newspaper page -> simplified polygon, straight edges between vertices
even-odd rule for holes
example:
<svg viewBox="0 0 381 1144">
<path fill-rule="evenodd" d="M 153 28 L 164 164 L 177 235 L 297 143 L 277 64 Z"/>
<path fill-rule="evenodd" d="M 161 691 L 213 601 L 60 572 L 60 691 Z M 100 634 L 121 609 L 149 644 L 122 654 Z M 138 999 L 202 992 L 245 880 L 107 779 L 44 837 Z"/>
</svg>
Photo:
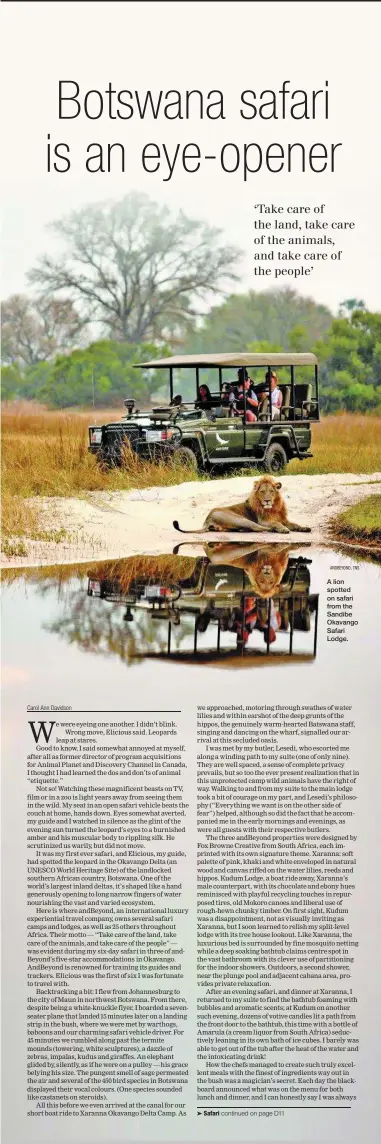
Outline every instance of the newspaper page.
<svg viewBox="0 0 381 1144">
<path fill-rule="evenodd" d="M 3 1144 L 193 1144 L 296 1144 L 375 1144 L 380 1138 L 380 893 L 379 792 L 381 484 L 381 344 L 379 218 L 379 5 L 375 3 L 58 2 L 3 2 L 2 606 L 3 756 L 2 781 Z"/>
</svg>

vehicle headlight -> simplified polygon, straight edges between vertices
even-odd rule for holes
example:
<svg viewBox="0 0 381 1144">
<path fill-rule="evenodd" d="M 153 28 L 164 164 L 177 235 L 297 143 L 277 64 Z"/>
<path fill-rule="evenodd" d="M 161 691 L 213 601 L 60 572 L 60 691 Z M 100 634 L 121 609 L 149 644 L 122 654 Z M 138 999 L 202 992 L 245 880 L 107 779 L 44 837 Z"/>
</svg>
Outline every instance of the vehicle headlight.
<svg viewBox="0 0 381 1144">
<path fill-rule="evenodd" d="M 165 586 L 159 585 L 149 585 L 145 587 L 143 594 L 145 599 L 150 600 L 155 600 L 166 599 L 171 593 L 171 589 Z"/>
<path fill-rule="evenodd" d="M 162 430 L 147 430 L 146 435 L 146 440 L 151 442 L 158 441 L 156 442 L 172 440 L 175 434 L 173 429 L 166 429 Z"/>
<path fill-rule="evenodd" d="M 88 594 L 94 596 L 101 596 L 101 582 L 96 580 L 90 579 L 88 585 Z"/>
</svg>

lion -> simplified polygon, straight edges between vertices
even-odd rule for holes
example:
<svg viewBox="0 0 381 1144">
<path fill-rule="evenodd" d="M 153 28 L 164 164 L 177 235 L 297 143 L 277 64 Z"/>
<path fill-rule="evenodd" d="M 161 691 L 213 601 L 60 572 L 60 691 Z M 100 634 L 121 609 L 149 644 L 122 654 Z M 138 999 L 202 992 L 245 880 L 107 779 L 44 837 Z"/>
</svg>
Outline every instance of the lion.
<svg viewBox="0 0 381 1144">
<path fill-rule="evenodd" d="M 219 508 L 212 509 L 208 514 L 202 528 L 193 531 L 197 532 L 214 531 L 244 531 L 289 533 L 290 531 L 311 532 L 310 527 L 291 522 L 287 517 L 287 510 L 285 502 L 279 491 L 282 486 L 280 481 L 276 482 L 271 476 L 265 475 L 255 482 L 249 497 L 243 502 Z"/>
<path fill-rule="evenodd" d="M 205 550 L 211 565 L 228 565 L 240 568 L 247 574 L 256 596 L 265 599 L 270 598 L 279 587 L 287 570 L 290 552 L 298 546 L 294 545 L 284 546 L 282 544 L 269 544 L 259 548 L 257 546 L 239 543 L 206 544 Z"/>
</svg>

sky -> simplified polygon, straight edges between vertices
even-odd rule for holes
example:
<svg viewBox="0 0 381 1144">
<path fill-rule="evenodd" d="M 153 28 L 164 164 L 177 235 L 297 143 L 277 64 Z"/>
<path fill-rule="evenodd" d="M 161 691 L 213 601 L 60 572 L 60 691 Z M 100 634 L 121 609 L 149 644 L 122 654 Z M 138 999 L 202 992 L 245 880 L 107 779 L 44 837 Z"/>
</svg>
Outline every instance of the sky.
<svg viewBox="0 0 381 1144">
<path fill-rule="evenodd" d="M 379 225 L 380 167 L 378 140 L 379 66 L 379 6 L 372 3 L 218 3 L 199 3 L 59 2 L 47 4 L 33 1 L 2 5 L 3 37 L 2 85 L 4 106 L 2 199 L 2 297 L 25 290 L 27 273 L 40 254 L 57 249 L 46 224 L 91 202 L 121 198 L 131 190 L 143 191 L 154 200 L 220 228 L 225 242 L 238 246 L 243 253 L 237 290 L 274 288 L 274 278 L 254 277 L 255 204 L 295 206 L 325 207 L 318 219 L 354 222 L 356 227 L 335 234 L 336 250 L 343 251 L 339 259 L 314 263 L 308 277 L 281 277 L 275 285 L 291 286 L 336 310 L 345 297 L 358 297 L 371 309 L 380 308 L 381 294 Z M 188 120 L 146 119 L 109 120 L 106 110 L 98 121 L 85 118 L 83 98 L 91 88 L 103 92 L 111 82 L 113 89 L 135 92 L 178 90 L 223 90 L 225 120 L 214 120 L 192 114 Z M 263 171 L 243 177 L 242 162 L 244 144 L 258 143 L 263 152 L 270 143 L 341 144 L 336 153 L 336 172 L 267 174 Z M 317 112 L 315 121 L 243 119 L 240 113 L 242 91 L 279 90 L 286 79 L 291 89 L 322 90 L 328 81 L 329 119 Z M 237 172 L 223 172 L 218 161 L 203 161 L 199 172 L 186 173 L 176 164 L 172 178 L 164 182 L 166 167 L 153 174 L 143 170 L 141 156 L 146 143 L 154 143 L 170 155 L 190 142 L 199 146 L 202 155 L 219 155 L 227 142 L 238 146 L 240 162 Z M 89 173 L 84 168 L 87 145 L 93 142 L 123 142 L 126 155 L 126 172 Z M 77 82 L 82 112 L 76 119 L 58 120 L 58 80 Z M 70 148 L 71 169 L 64 173 L 46 172 L 47 134 L 53 142 L 66 142 Z M 224 153 L 230 164 L 235 153 L 233 148 Z"/>
</svg>

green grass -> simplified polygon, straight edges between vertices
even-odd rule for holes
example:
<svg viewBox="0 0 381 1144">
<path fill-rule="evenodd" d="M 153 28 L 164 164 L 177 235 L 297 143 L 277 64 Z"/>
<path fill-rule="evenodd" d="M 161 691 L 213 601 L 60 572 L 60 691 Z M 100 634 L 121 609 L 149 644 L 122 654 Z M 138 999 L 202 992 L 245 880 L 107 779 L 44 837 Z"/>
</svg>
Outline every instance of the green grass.
<svg viewBox="0 0 381 1144">
<path fill-rule="evenodd" d="M 334 536 L 343 540 L 381 542 L 381 495 L 375 493 L 365 498 L 338 515 L 332 523 L 331 529 Z"/>
</svg>

